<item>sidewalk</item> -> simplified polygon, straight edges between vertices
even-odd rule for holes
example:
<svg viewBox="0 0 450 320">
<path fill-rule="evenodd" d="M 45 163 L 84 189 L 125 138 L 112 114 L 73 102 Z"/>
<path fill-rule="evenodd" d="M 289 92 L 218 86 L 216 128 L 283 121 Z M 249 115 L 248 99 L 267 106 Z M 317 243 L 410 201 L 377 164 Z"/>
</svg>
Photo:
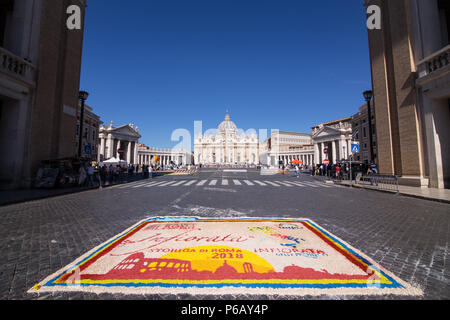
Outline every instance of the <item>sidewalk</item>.
<svg viewBox="0 0 450 320">
<path fill-rule="evenodd" d="M 450 203 L 450 189 L 425 188 L 405 186 L 399 185 L 399 194 L 403 195 L 408 196 L 430 200 L 448 203 Z M 364 186 L 353 183 L 353 187 L 369 189 L 379 191 L 387 192 L 396 194 L 395 191 L 377 189 L 376 187 Z M 338 184 L 344 185 L 350 188 L 350 181 L 346 180 L 341 182 Z"/>
<path fill-rule="evenodd" d="M 95 187 L 86 187 L 72 186 L 56 188 L 46 189 L 31 189 L 9 190 L 4 190 L 0 191 L 0 206 L 3 206 L 23 202 L 37 200 L 52 197 L 81 192 L 100 188 L 98 182 L 95 182 Z M 123 182 L 113 183 L 109 184 L 108 182 L 101 187 L 105 188 L 121 184 L 126 183 L 142 180 L 144 179 L 142 175 L 138 174 L 130 177 L 126 177 Z"/>
</svg>

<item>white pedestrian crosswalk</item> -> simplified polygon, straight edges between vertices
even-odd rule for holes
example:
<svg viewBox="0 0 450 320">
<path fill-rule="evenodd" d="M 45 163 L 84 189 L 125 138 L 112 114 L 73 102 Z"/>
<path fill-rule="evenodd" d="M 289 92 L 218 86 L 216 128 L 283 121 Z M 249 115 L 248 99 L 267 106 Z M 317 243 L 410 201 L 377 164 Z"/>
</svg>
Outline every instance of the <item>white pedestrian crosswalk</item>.
<svg viewBox="0 0 450 320">
<path fill-rule="evenodd" d="M 192 180 L 188 182 L 184 185 L 187 186 L 188 186 L 193 184 L 198 180 Z"/>
<path fill-rule="evenodd" d="M 301 181 L 286 180 L 282 181 L 278 180 L 271 181 L 267 180 L 229 179 L 205 179 L 201 180 L 193 179 L 186 179 L 182 180 L 144 181 L 146 182 L 141 181 L 133 183 L 116 186 L 121 189 L 131 188 L 135 189 L 137 188 L 168 187 L 188 187 L 214 186 L 218 185 L 222 186 L 239 187 L 256 187 L 260 186 L 268 188 L 276 187 L 277 188 L 283 187 L 290 188 L 332 188 L 337 186 L 332 185 L 328 185 L 322 182 L 314 181 Z"/>
</svg>

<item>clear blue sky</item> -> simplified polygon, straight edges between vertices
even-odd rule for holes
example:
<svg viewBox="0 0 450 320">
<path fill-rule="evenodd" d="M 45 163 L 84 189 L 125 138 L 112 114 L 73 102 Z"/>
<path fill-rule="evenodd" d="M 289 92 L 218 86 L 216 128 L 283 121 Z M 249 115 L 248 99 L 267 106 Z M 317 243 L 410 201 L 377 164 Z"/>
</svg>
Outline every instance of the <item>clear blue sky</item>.
<svg viewBox="0 0 450 320">
<path fill-rule="evenodd" d="M 183 127 L 193 132 L 193 120 L 203 120 L 203 129 L 215 128 L 224 118 L 226 109 L 230 110 L 231 119 L 243 130 L 263 128 L 311 133 L 311 127 L 319 123 L 353 115 L 364 102 L 362 92 L 371 87 L 367 33 L 363 0 L 329 0 L 315 1 L 281 0 L 88 0 L 83 56 L 81 88 L 90 92 L 88 103 L 107 125 L 112 119 L 115 125 L 135 123 L 143 137 L 140 141 L 150 146 L 169 148 L 177 144 L 170 141 L 172 130 Z"/>
</svg>

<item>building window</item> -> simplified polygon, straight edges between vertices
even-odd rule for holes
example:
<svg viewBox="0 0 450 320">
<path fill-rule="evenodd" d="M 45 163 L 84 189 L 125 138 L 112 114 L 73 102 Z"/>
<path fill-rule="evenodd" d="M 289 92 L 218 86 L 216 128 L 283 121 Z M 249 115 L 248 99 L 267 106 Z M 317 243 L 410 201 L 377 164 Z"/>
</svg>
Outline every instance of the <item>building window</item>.
<svg viewBox="0 0 450 320">
<path fill-rule="evenodd" d="M 12 0 L 3 0 L 1 1 L 0 2 L 0 46 L 4 47 L 4 39 L 6 31 L 7 23 L 6 23 L 8 19 L 12 14 L 14 7 L 14 1 Z"/>
<path fill-rule="evenodd" d="M 363 137 L 366 138 L 366 127 L 364 127 L 363 130 Z"/>
<path fill-rule="evenodd" d="M 441 31 L 443 46 L 449 45 L 450 41 L 450 5 L 447 0 L 438 0 L 439 17 L 440 19 Z"/>
</svg>

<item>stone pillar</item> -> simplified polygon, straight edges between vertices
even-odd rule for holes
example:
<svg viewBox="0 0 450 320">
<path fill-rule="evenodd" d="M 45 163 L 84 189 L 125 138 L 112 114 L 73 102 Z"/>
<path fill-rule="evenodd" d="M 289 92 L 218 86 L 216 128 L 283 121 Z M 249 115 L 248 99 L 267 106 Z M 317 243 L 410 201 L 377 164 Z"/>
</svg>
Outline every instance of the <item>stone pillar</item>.
<svg viewBox="0 0 450 320">
<path fill-rule="evenodd" d="M 117 158 L 120 158 L 120 156 L 119 152 L 118 152 L 122 145 L 122 141 L 117 139 L 116 153 Z"/>
<path fill-rule="evenodd" d="M 333 164 L 336 164 L 337 163 L 336 154 L 337 154 L 336 149 L 336 140 L 333 140 L 332 143 L 332 150 Z"/>
<path fill-rule="evenodd" d="M 102 137 L 100 140 L 100 149 L 98 153 L 98 161 L 100 161 L 102 155 L 104 159 L 105 157 L 105 138 Z"/>
<path fill-rule="evenodd" d="M 320 163 L 323 163 L 324 159 L 326 159 L 326 156 L 324 152 L 325 145 L 326 144 L 322 143 L 320 145 L 320 155 L 321 153 Z"/>
<path fill-rule="evenodd" d="M 346 144 L 344 139 L 343 141 L 342 137 L 339 144 L 340 146 L 339 145 L 340 153 L 340 158 L 342 158 L 347 159 L 346 152 L 346 147 L 347 149 Z"/>
<path fill-rule="evenodd" d="M 319 145 L 316 143 L 314 143 L 314 153 L 315 157 L 314 162 L 315 164 L 319 163 L 320 160 L 319 155 Z"/>
<path fill-rule="evenodd" d="M 133 141 L 133 152 L 134 150 L 133 157 L 133 164 L 137 164 L 138 163 L 137 159 L 138 151 L 138 144 L 136 140 L 134 143 Z"/>
<path fill-rule="evenodd" d="M 114 151 L 114 139 L 113 139 L 111 134 L 108 134 L 107 144 L 108 146 L 108 151 L 107 155 L 105 155 L 107 159 L 113 157 Z"/>
<path fill-rule="evenodd" d="M 128 141 L 127 146 L 127 156 L 126 160 L 128 164 L 132 163 L 131 155 L 132 143 L 131 141 Z"/>
</svg>

